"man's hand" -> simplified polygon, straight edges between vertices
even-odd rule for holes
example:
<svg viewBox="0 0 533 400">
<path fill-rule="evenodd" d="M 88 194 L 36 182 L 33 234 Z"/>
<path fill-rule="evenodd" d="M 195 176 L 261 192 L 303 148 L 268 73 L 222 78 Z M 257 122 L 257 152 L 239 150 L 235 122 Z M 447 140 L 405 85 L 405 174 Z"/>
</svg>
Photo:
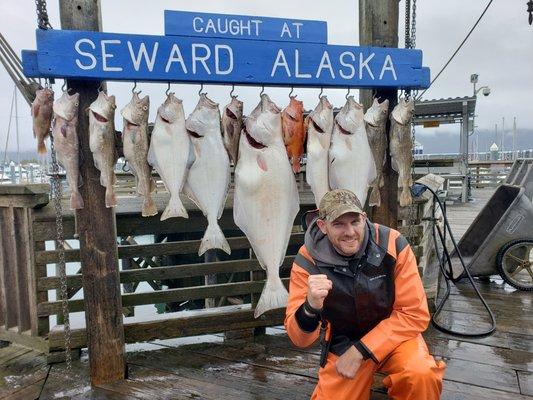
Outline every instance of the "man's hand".
<svg viewBox="0 0 533 400">
<path fill-rule="evenodd" d="M 308 287 L 307 300 L 310 306 L 320 311 L 323 307 L 324 301 L 327 295 L 332 288 L 332 283 L 325 274 L 319 274 L 315 275 L 309 275 L 308 280 Z"/>
<path fill-rule="evenodd" d="M 361 365 L 363 358 L 362 354 L 352 345 L 344 354 L 337 359 L 336 364 L 336 369 L 339 374 L 343 377 L 347 379 L 353 379 Z"/>
</svg>

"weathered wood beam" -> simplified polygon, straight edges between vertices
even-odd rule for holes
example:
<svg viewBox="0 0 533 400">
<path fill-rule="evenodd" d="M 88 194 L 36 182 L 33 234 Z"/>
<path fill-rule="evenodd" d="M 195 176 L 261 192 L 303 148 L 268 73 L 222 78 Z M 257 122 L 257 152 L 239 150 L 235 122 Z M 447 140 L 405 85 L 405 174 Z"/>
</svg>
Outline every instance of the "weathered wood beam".
<svg viewBox="0 0 533 400">
<path fill-rule="evenodd" d="M 190 300 L 203 299 L 211 297 L 232 296 L 254 293 L 260 293 L 264 286 L 264 281 L 243 282 L 231 283 L 192 287 L 172 289 L 161 291 L 138 293 L 131 293 L 122 295 L 122 305 L 127 306 L 185 301 Z M 62 310 L 60 301 L 46 302 L 38 305 L 38 314 L 42 316 L 60 314 Z M 72 312 L 84 311 L 84 300 L 69 300 L 69 307 Z M 281 280 L 288 286 L 288 277 Z"/>
<path fill-rule="evenodd" d="M 398 47 L 398 30 L 399 2 L 387 0 L 359 0 L 359 41 L 361 46 L 392 47 Z M 387 151 L 383 177 L 384 185 L 380 189 L 381 203 L 380 207 L 374 207 L 371 217 L 373 221 L 393 228 L 397 228 L 398 214 L 398 189 L 397 185 L 398 175 L 392 168 L 390 155 Z M 360 101 L 366 111 L 371 106 L 374 95 L 382 101 L 389 99 L 389 115 L 397 103 L 397 90 L 393 89 L 375 90 L 360 90 Z M 390 120 L 388 119 L 386 128 L 388 144 L 390 142 L 389 134 L 390 130 Z"/>
<path fill-rule="evenodd" d="M 84 81 L 71 79 L 67 81 L 68 87 L 79 94 L 78 132 L 80 155 L 80 173 L 83 184 L 79 189 L 86 207 L 76 212 L 80 243 L 80 256 L 83 275 L 83 283 L 91 384 L 96 385 L 124 379 L 126 367 L 124 357 L 125 350 L 122 317 L 122 305 L 120 292 L 115 217 L 114 208 L 105 208 L 105 190 L 99 183 L 99 171 L 95 168 L 93 158 L 89 146 L 89 123 L 86 110 L 97 97 L 100 81 Z M 60 15 L 62 29 L 93 31 L 101 31 L 100 0 L 60 0 Z"/>
<path fill-rule="evenodd" d="M 235 330 L 266 326 L 282 325 L 286 312 L 282 309 L 269 311 L 256 320 L 253 316 L 253 310 L 248 308 L 242 309 L 243 306 L 234 306 L 232 307 L 223 307 L 225 311 L 219 310 L 202 311 L 195 315 L 176 318 L 124 324 L 125 338 L 126 343 L 133 343 L 159 339 L 166 339 L 204 334 L 218 333 L 228 330 Z M 56 326 L 49 334 L 49 344 L 51 350 L 64 348 L 62 337 L 63 330 L 61 326 Z M 86 346 L 86 334 L 85 329 L 77 329 L 72 331 L 72 348 Z"/>
<path fill-rule="evenodd" d="M 251 259 L 244 259 L 242 260 L 235 260 L 223 261 L 199 264 L 200 263 L 160 267 L 156 268 L 124 270 L 120 272 L 120 279 L 121 283 L 129 283 L 156 280 L 176 279 L 222 273 L 231 273 L 255 271 L 262 271 L 258 261 Z M 56 289 L 60 286 L 60 281 L 59 277 L 48 277 L 39 279 L 39 290 L 51 290 Z M 68 276 L 68 286 L 76 286 L 81 283 L 82 278 L 81 274 Z M 291 266 L 294 256 L 286 256 L 282 264 L 282 268 L 287 268 Z"/>
</svg>

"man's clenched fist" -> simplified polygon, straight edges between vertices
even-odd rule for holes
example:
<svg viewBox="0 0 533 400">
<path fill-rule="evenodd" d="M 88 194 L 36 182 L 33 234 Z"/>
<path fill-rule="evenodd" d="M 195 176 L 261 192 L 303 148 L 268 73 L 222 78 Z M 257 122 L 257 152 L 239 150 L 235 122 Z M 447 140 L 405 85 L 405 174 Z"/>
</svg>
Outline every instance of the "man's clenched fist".
<svg viewBox="0 0 533 400">
<path fill-rule="evenodd" d="M 321 310 L 323 307 L 324 301 L 327 295 L 332 288 L 332 283 L 325 274 L 319 274 L 315 275 L 310 275 L 308 278 L 308 287 L 307 300 L 310 306 L 316 309 Z"/>
</svg>

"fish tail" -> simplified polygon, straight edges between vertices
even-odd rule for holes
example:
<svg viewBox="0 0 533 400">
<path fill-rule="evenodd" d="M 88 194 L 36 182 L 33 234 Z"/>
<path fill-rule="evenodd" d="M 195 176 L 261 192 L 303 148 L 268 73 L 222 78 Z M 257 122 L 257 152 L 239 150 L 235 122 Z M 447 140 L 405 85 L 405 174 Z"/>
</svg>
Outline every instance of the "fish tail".
<svg viewBox="0 0 533 400">
<path fill-rule="evenodd" d="M 161 217 L 161 221 L 165 220 L 169 218 L 177 217 L 188 218 L 188 214 L 179 196 L 171 196 L 169 203 L 165 209 Z"/>
<path fill-rule="evenodd" d="M 46 154 L 47 152 L 46 146 L 44 140 L 45 139 L 39 139 L 38 144 L 38 148 L 37 150 L 39 154 Z"/>
<path fill-rule="evenodd" d="M 70 202 L 70 206 L 71 210 L 83 209 L 84 207 L 84 202 L 82 198 L 80 193 L 78 191 L 74 191 L 71 193 Z"/>
<path fill-rule="evenodd" d="M 149 194 L 144 197 L 144 199 L 142 207 L 142 216 L 144 217 L 148 217 L 156 215 L 158 211 L 154 201 L 153 201 L 152 197 Z"/>
<path fill-rule="evenodd" d="M 107 186 L 106 189 L 105 195 L 105 199 L 106 207 L 109 208 L 113 207 L 117 205 L 117 201 L 116 194 L 115 194 L 113 186 Z"/>
<path fill-rule="evenodd" d="M 266 282 L 257 305 L 254 312 L 254 317 L 257 318 L 267 311 L 274 309 L 282 308 L 286 307 L 288 300 L 288 293 L 279 276 L 280 275 L 272 276 L 274 277 L 269 276 Z"/>
<path fill-rule="evenodd" d="M 203 238 L 202 239 L 198 254 L 200 256 L 204 254 L 208 250 L 217 248 L 222 250 L 228 254 L 231 254 L 231 250 L 229 245 L 218 223 L 214 222 L 215 223 L 209 223 Z"/>
<path fill-rule="evenodd" d="M 378 185 L 374 185 L 376 186 L 372 186 L 372 189 L 369 200 L 369 206 L 380 206 L 381 201 L 380 198 L 380 194 Z"/>
<path fill-rule="evenodd" d="M 412 200 L 411 193 L 409 187 L 403 187 L 400 196 L 400 206 L 404 207 L 409 205 L 412 204 Z"/>
</svg>

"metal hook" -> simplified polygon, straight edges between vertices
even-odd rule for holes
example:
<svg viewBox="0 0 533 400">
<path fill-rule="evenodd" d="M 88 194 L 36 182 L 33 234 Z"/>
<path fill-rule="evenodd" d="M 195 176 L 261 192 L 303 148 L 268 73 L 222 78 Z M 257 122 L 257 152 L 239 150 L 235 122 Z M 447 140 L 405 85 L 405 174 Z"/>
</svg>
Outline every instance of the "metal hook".
<svg viewBox="0 0 533 400">
<path fill-rule="evenodd" d="M 170 82 L 167 82 L 167 88 L 165 92 L 165 95 L 169 96 L 170 90 Z"/>
<path fill-rule="evenodd" d="M 346 99 L 348 99 L 348 96 L 349 98 L 351 88 L 349 87 L 348 86 L 348 90 L 345 96 Z"/>
<path fill-rule="evenodd" d="M 231 97 L 234 98 L 232 97 L 237 98 L 238 96 L 239 95 L 234 95 L 235 86 L 236 85 L 232 84 L 232 88 L 230 92 L 230 97 Z"/>
<path fill-rule="evenodd" d="M 132 89 L 132 93 L 136 93 L 139 94 L 143 91 L 139 90 L 138 92 L 135 92 L 135 90 L 137 87 L 137 81 L 134 81 L 134 85 Z"/>
<path fill-rule="evenodd" d="M 199 90 L 198 93 L 199 97 L 202 93 L 203 88 L 203 84 L 202 82 Z"/>
<path fill-rule="evenodd" d="M 261 97 L 264 93 L 264 90 L 265 88 L 263 84 L 262 87 L 262 88 L 259 94 Z"/>
<path fill-rule="evenodd" d="M 294 87 L 291 87 L 291 89 L 289 93 L 289 98 L 292 97 L 296 98 L 297 96 L 298 95 L 292 96 L 291 96 L 294 90 Z"/>
<path fill-rule="evenodd" d="M 322 98 L 323 92 L 323 86 L 322 88 L 321 86 L 320 91 L 318 96 L 319 100 Z"/>
<path fill-rule="evenodd" d="M 100 81 L 100 83 L 98 89 L 99 92 L 103 91 L 105 92 L 103 88 L 104 82 L 105 81 Z"/>
<path fill-rule="evenodd" d="M 64 93 L 66 90 L 67 82 L 65 79 L 61 87 L 61 89 Z"/>
</svg>

